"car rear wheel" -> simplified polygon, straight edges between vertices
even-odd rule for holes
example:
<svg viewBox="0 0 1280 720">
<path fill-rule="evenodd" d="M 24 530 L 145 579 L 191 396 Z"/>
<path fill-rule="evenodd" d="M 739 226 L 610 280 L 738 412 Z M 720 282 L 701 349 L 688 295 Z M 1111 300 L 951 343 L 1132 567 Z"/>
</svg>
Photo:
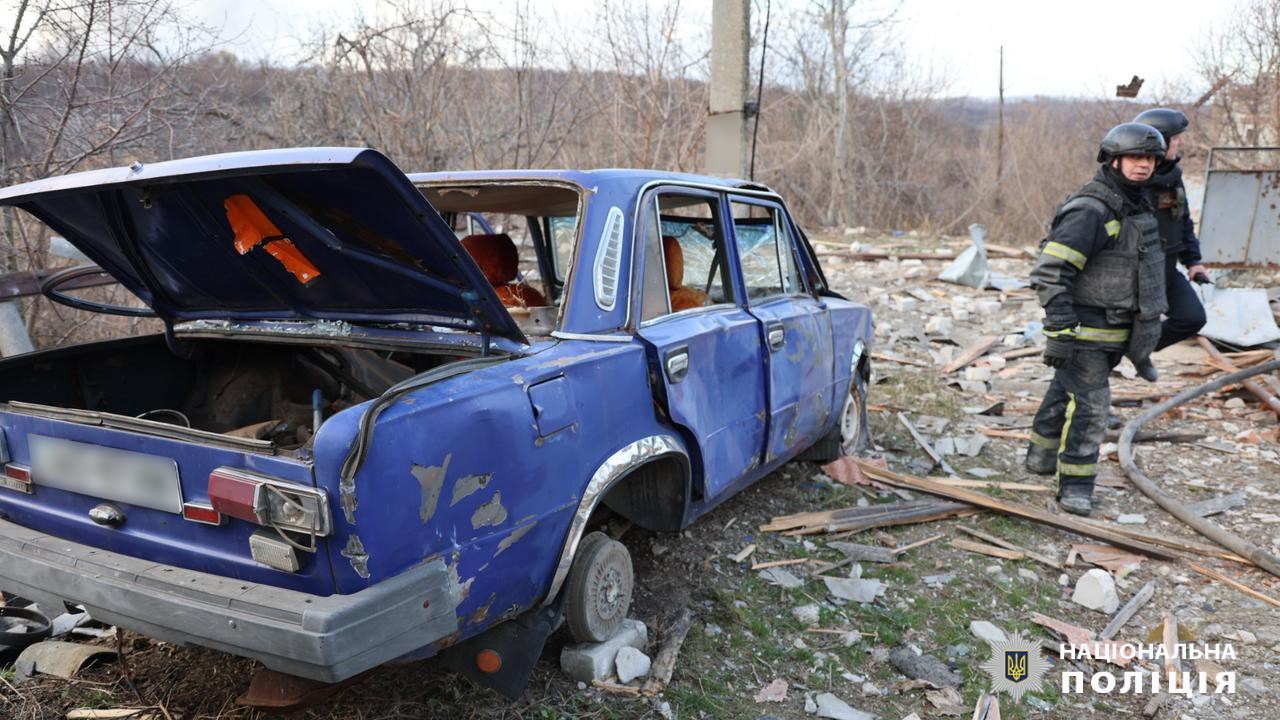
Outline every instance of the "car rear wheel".
<svg viewBox="0 0 1280 720">
<path fill-rule="evenodd" d="M 820 462 L 831 462 L 845 455 L 857 455 L 868 447 L 870 438 L 866 400 L 866 383 L 861 375 L 855 374 L 848 394 L 842 407 L 837 425 L 828 434 L 799 456 L 799 459 Z"/>
<path fill-rule="evenodd" d="M 600 532 L 592 532 L 582 538 L 569 574 L 565 592 L 565 619 L 573 638 L 579 642 L 601 642 L 613 636 L 626 618 L 631 602 L 634 585 L 633 568 L 629 552 L 623 544 Z"/>
</svg>

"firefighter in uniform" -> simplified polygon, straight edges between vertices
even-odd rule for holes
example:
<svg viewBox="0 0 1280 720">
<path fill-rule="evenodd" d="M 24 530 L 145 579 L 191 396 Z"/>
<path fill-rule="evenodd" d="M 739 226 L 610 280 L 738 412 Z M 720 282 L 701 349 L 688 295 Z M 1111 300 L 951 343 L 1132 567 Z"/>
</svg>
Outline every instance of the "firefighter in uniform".
<svg viewBox="0 0 1280 720">
<path fill-rule="evenodd" d="M 1185 114 L 1175 109 L 1157 108 L 1142 112 L 1134 121 L 1147 124 L 1160 131 L 1168 147 L 1165 157 L 1158 165 L 1149 183 L 1149 192 L 1166 254 L 1166 286 L 1168 309 L 1156 350 L 1195 335 L 1206 322 L 1205 310 L 1187 279 L 1202 284 L 1210 281 L 1202 261 L 1199 244 L 1190 215 L 1180 165 L 1180 150 L 1189 122 Z M 1177 269 L 1179 259 L 1187 269 L 1186 277 Z"/>
<path fill-rule="evenodd" d="M 1146 380 L 1156 379 L 1148 357 L 1159 339 L 1161 314 L 1165 311 L 1165 255 L 1154 216 L 1144 186 L 1167 149 L 1160 131 L 1145 124 L 1125 123 L 1112 128 L 1101 141 L 1098 160 L 1101 165 L 1093 179 L 1070 197 L 1057 210 L 1030 279 L 1046 314 L 1044 363 L 1054 368 L 1054 376 L 1035 418 L 1026 464 L 1032 472 L 1057 475 L 1059 504 L 1068 512 L 1087 516 L 1092 510 L 1092 495 L 1100 446 L 1104 438 L 1110 402 L 1109 373 L 1127 354 Z"/>
</svg>

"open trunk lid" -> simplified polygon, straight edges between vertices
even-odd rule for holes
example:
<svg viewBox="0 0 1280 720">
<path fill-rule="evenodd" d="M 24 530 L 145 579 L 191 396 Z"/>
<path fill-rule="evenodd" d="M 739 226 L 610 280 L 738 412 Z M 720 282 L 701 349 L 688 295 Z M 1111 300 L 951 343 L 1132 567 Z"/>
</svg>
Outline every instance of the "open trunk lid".
<svg viewBox="0 0 1280 720">
<path fill-rule="evenodd" d="M 80 173 L 0 189 L 0 203 L 23 208 L 53 228 L 169 322 L 205 319 L 248 321 L 302 318 L 372 323 L 406 323 L 481 332 L 525 343 L 523 335 L 459 240 L 423 196 L 393 163 L 376 151 L 356 148 L 302 148 L 225 154 Z"/>
</svg>

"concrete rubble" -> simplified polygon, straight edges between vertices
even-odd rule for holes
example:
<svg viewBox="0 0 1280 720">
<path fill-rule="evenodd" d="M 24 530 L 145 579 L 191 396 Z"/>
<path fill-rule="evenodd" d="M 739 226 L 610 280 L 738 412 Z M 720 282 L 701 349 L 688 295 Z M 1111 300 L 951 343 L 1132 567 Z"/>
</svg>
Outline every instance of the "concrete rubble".
<svg viewBox="0 0 1280 720">
<path fill-rule="evenodd" d="M 643 622 L 631 618 L 624 620 L 618 632 L 611 639 L 598 643 L 583 643 L 567 645 L 562 649 L 560 659 L 561 669 L 571 678 L 589 684 L 593 681 L 606 679 L 615 673 L 618 654 L 624 648 L 632 648 L 638 651 L 643 650 L 648 641 L 647 628 Z"/>
</svg>

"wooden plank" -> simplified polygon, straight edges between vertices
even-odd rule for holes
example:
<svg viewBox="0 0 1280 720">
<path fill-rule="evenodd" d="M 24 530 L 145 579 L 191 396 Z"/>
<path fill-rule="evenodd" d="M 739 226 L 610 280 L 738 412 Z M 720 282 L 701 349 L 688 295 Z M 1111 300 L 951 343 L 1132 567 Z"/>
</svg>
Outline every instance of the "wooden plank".
<svg viewBox="0 0 1280 720">
<path fill-rule="evenodd" d="M 1185 561 L 1185 564 L 1193 570 L 1201 574 L 1223 583 L 1249 596 L 1280 608 L 1280 601 L 1219 572 L 1197 564 L 1191 561 Z"/>
<path fill-rule="evenodd" d="M 759 570 L 777 567 L 781 567 L 802 564 L 810 561 L 810 558 L 793 558 L 791 559 L 783 559 L 758 563 L 752 565 L 750 570 Z"/>
<path fill-rule="evenodd" d="M 643 693 L 651 697 L 662 691 L 671 678 L 679 651 L 692 624 L 693 618 L 691 610 L 686 607 L 681 612 L 669 629 L 665 632 L 663 643 L 653 661 L 649 678 L 643 686 Z"/>
<path fill-rule="evenodd" d="M 999 356 L 1007 360 L 1011 360 L 1043 354 L 1043 348 L 1038 346 L 1032 346 L 1030 347 L 1020 348 L 999 353 Z"/>
<path fill-rule="evenodd" d="M 844 537 L 876 528 L 933 521 L 972 512 L 973 508 L 963 503 L 935 503 L 923 508 L 896 513 L 833 522 L 814 532 L 841 533 L 840 537 Z M 793 529 L 783 534 L 791 535 L 814 534 Z"/>
<path fill-rule="evenodd" d="M 1154 585 L 1149 581 L 1118 611 L 1099 636 L 1104 640 L 1111 640 L 1136 613 L 1154 595 Z"/>
<path fill-rule="evenodd" d="M 1270 393 L 1253 379 L 1245 379 L 1240 383 L 1265 406 L 1278 416 L 1280 416 L 1280 399 Z M 1225 358 L 1210 341 L 1202 336 L 1197 336 L 1197 341 L 1201 346 L 1222 369 L 1228 372 L 1234 372 L 1239 369 Z"/>
<path fill-rule="evenodd" d="M 1115 531 L 1083 522 L 1071 516 L 1055 515 L 1030 506 L 995 498 L 985 494 L 962 488 L 954 488 L 929 480 L 895 472 L 857 459 L 864 473 L 887 484 L 921 491 L 1058 528 L 1099 539 L 1161 559 L 1172 559 L 1177 557 L 1174 553 L 1148 542 L 1133 539 Z"/>
<path fill-rule="evenodd" d="M 953 373 L 965 367 L 984 355 L 999 341 L 999 336 L 989 335 L 981 338 L 965 348 L 959 356 L 943 367 L 942 373 L 947 374 Z"/>
<path fill-rule="evenodd" d="M 1034 552 L 998 537 L 963 525 L 958 525 L 956 529 L 1000 547 L 1015 551 L 1021 552 L 1027 557 L 1040 563 L 1055 569 L 1061 569 L 1061 564 L 1049 557 Z"/>
<path fill-rule="evenodd" d="M 995 546 L 979 543 L 957 538 L 953 538 L 950 543 L 952 547 L 989 556 L 1011 560 L 1019 560 L 1025 557 L 1024 553 Z"/>
<path fill-rule="evenodd" d="M 871 358 L 897 363 L 925 368 L 933 368 L 932 364 L 899 356 L 884 352 L 871 352 Z"/>
<path fill-rule="evenodd" d="M 952 487 L 973 488 L 989 488 L 1013 491 L 1036 492 L 1053 492 L 1055 488 L 1028 483 L 1012 482 L 959 478 L 931 478 L 938 482 Z"/>
</svg>

